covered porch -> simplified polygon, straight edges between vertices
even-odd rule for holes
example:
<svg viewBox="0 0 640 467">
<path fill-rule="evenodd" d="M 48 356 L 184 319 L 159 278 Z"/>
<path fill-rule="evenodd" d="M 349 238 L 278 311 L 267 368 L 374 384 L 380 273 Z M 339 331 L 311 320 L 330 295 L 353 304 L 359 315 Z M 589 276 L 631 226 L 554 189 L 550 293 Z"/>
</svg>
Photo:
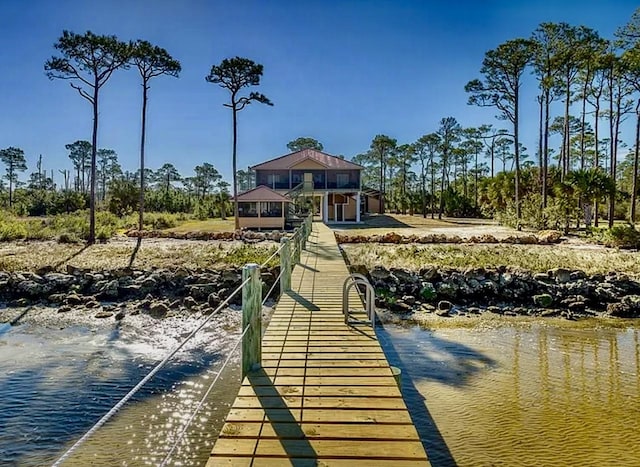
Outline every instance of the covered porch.
<svg viewBox="0 0 640 467">
<path fill-rule="evenodd" d="M 287 206 L 292 200 L 280 194 L 265 186 L 260 186 L 245 192 L 237 196 L 239 228 L 260 230 L 265 229 L 274 230 L 272 229 L 284 230 Z"/>
</svg>

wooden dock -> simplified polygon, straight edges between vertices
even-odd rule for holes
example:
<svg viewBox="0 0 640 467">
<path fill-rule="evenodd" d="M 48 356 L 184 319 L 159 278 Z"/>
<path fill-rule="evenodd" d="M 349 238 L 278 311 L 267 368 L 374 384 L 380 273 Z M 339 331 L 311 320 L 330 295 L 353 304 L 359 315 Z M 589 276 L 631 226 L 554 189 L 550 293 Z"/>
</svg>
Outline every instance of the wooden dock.
<svg viewBox="0 0 640 467">
<path fill-rule="evenodd" d="M 262 368 L 249 374 L 244 380 L 206 466 L 232 465 L 243 466 L 331 466 L 335 465 L 382 466 L 429 465 L 425 451 L 410 417 L 389 365 L 371 327 L 367 325 L 345 325 L 342 313 L 342 284 L 348 276 L 348 271 L 331 230 L 322 223 L 314 223 L 312 232 L 300 262 L 293 271 L 290 292 L 281 296 L 262 342 Z M 353 307 L 360 300 L 353 287 L 350 298 Z"/>
</svg>

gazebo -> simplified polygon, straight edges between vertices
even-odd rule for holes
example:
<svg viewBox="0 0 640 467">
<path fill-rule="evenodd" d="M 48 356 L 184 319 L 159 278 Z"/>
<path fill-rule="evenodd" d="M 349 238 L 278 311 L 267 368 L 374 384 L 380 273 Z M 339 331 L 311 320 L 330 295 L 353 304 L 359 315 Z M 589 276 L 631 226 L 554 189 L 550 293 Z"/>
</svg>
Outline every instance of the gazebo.
<svg viewBox="0 0 640 467">
<path fill-rule="evenodd" d="M 292 202 L 290 199 L 263 185 L 239 194 L 237 198 L 238 205 L 239 227 L 253 229 L 284 229 L 285 225 L 286 203 Z"/>
</svg>

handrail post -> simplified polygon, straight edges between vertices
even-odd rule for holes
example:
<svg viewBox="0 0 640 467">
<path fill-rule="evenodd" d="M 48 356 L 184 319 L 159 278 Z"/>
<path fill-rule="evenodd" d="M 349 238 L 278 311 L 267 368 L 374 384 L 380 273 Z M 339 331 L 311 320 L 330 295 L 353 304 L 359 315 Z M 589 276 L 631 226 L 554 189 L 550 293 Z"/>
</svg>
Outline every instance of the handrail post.
<svg viewBox="0 0 640 467">
<path fill-rule="evenodd" d="M 306 219 L 301 223 L 301 248 L 306 251 L 306 242 L 308 234 Z"/>
<path fill-rule="evenodd" d="M 281 274 L 280 285 L 280 289 L 281 295 L 290 290 L 291 288 L 291 256 L 290 243 L 288 238 L 284 237 L 280 239 L 282 245 L 280 255 L 280 270 Z"/>
<path fill-rule="evenodd" d="M 300 227 L 297 228 L 299 229 L 295 232 L 294 237 L 295 238 L 294 243 L 294 248 L 293 263 L 297 265 L 300 261 L 301 247 L 301 235 L 302 233 Z"/>
<path fill-rule="evenodd" d="M 261 361 L 261 339 L 262 333 L 261 318 L 262 308 L 261 304 L 262 292 L 262 285 L 260 275 L 260 267 L 254 263 L 249 263 L 244 266 L 242 270 L 242 278 L 243 282 L 249 278 L 249 281 L 243 286 L 242 293 L 242 328 L 243 332 L 248 327 L 242 342 L 242 375 L 243 379 L 250 371 L 260 367 Z"/>
</svg>

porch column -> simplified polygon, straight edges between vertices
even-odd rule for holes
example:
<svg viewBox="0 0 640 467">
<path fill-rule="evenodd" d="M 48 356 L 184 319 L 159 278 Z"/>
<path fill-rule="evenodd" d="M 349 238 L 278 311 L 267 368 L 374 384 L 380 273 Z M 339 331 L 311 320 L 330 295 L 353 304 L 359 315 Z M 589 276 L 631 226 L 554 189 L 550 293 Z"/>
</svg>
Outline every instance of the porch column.
<svg viewBox="0 0 640 467">
<path fill-rule="evenodd" d="M 328 202 L 329 192 L 325 192 L 323 197 L 323 201 L 322 218 L 324 223 L 328 223 Z"/>
<path fill-rule="evenodd" d="M 361 219 L 361 213 L 360 215 L 361 207 L 361 196 L 360 192 L 357 192 L 356 197 L 356 222 L 359 223 L 360 223 Z"/>
</svg>

